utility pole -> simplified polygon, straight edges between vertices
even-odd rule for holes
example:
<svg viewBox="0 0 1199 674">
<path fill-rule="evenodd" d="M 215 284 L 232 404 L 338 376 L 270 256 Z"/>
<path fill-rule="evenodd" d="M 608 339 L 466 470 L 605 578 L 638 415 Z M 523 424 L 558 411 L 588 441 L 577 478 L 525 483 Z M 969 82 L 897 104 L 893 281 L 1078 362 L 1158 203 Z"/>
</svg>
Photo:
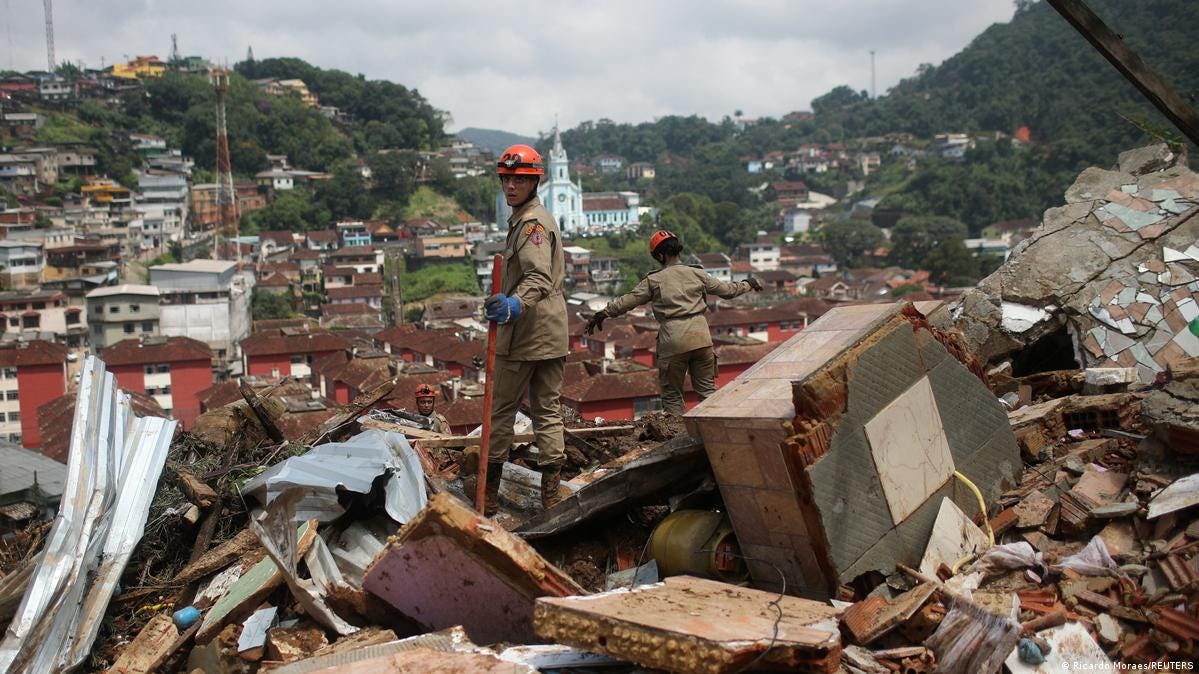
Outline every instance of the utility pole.
<svg viewBox="0 0 1199 674">
<path fill-rule="evenodd" d="M 214 69 L 211 74 L 212 81 L 216 95 L 216 118 L 217 122 L 216 155 L 216 190 L 218 217 L 217 234 L 214 238 L 213 259 L 219 259 L 219 234 L 227 234 L 231 224 L 233 228 L 236 250 L 235 255 L 238 277 L 242 272 L 242 264 L 237 206 L 231 168 L 231 162 L 226 124 L 226 98 L 229 86 L 229 75 L 226 69 Z"/>
</svg>

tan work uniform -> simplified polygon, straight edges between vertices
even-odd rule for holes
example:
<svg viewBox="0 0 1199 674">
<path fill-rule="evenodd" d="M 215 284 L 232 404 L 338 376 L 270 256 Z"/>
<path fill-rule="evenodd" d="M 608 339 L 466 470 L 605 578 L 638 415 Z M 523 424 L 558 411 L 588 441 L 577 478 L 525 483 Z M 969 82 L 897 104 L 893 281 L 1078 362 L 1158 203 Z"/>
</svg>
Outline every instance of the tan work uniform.
<svg viewBox="0 0 1199 674">
<path fill-rule="evenodd" d="M 498 326 L 489 459 L 493 462 L 506 461 L 513 438 L 515 415 L 525 392 L 529 393 L 531 416 L 540 465 L 546 466 L 565 462 L 565 451 L 560 396 L 568 347 L 567 316 L 563 291 L 565 268 L 560 231 L 554 219 L 535 196 L 508 218 L 509 229 L 503 257 L 501 292 L 520 301 L 522 311 L 515 320 Z"/>
<path fill-rule="evenodd" d="M 717 367 L 709 326 L 704 315 L 707 309 L 705 296 L 711 294 L 728 300 L 753 290 L 747 281 L 726 283 L 712 277 L 701 269 L 675 262 L 649 273 L 628 293 L 610 302 L 603 311 L 610 317 L 620 316 L 637 306 L 652 302 L 652 310 L 660 325 L 657 346 L 657 360 L 663 410 L 674 415 L 684 413 L 683 387 L 686 374 L 690 372 L 693 387 L 701 401 L 714 393 Z"/>
<path fill-rule="evenodd" d="M 450 433 L 450 427 L 446 418 L 440 413 L 435 411 L 426 416 L 431 422 L 430 430 L 437 433 L 446 434 Z"/>
</svg>

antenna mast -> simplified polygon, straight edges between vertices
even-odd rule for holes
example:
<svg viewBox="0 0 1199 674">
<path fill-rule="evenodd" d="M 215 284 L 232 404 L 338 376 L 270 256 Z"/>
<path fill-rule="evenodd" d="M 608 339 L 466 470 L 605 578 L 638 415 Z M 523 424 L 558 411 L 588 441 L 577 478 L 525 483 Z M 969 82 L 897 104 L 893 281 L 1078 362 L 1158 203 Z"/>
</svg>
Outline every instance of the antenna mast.
<svg viewBox="0 0 1199 674">
<path fill-rule="evenodd" d="M 216 97 L 216 191 L 218 215 L 217 235 L 214 236 L 213 259 L 219 259 L 219 247 L 216 239 L 222 234 L 227 234 L 231 225 L 233 225 L 236 251 L 235 256 L 240 276 L 242 266 L 237 205 L 232 176 L 230 155 L 226 123 L 226 98 L 229 86 L 229 75 L 227 70 L 219 68 L 213 70 L 211 75 Z"/>
<path fill-rule="evenodd" d="M 44 7 L 46 30 L 46 42 L 48 65 L 49 72 L 54 73 L 56 66 L 54 40 L 52 0 L 44 0 Z"/>
</svg>

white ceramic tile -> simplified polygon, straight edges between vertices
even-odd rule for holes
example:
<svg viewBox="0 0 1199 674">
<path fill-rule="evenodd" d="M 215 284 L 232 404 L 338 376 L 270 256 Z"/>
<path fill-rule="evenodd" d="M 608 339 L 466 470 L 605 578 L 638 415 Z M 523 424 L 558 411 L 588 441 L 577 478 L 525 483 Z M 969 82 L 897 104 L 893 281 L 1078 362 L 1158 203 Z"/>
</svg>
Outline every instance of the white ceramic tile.
<svg viewBox="0 0 1199 674">
<path fill-rule="evenodd" d="M 888 405 L 865 425 L 865 430 L 894 524 L 902 522 L 951 477 L 955 469 L 953 460 L 929 380 L 924 377 Z"/>
</svg>

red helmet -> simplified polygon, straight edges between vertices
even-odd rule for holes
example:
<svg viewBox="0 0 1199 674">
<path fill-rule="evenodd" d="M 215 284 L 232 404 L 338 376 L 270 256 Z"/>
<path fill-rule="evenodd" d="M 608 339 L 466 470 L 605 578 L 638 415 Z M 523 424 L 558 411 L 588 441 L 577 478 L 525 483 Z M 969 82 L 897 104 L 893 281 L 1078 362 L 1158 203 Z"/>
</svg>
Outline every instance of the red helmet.
<svg viewBox="0 0 1199 674">
<path fill-rule="evenodd" d="M 433 388 L 427 384 L 423 384 L 417 388 L 415 392 L 415 398 L 419 399 L 424 398 L 435 398 L 436 394 Z"/>
<path fill-rule="evenodd" d="M 655 253 L 659 245 L 670 239 L 678 239 L 678 236 L 674 233 L 668 230 L 659 230 L 651 236 L 649 243 L 649 247 L 651 254 Z"/>
<path fill-rule="evenodd" d="M 515 144 L 506 149 L 497 163 L 497 175 L 529 175 L 544 176 L 546 172 L 542 157 L 536 150 L 526 144 Z"/>
</svg>

